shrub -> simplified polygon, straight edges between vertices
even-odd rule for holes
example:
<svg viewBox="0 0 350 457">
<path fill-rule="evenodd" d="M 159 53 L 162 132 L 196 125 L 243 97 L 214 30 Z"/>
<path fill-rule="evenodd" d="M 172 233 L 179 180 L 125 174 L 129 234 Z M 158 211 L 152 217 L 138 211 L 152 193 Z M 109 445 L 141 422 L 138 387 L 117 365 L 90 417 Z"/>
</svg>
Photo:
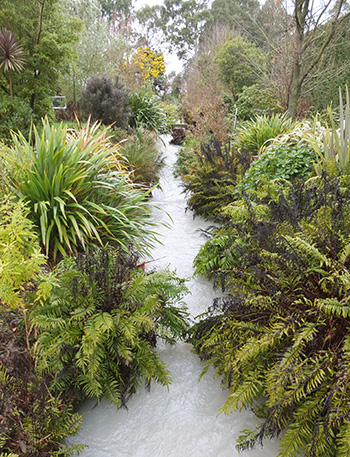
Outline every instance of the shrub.
<svg viewBox="0 0 350 457">
<path fill-rule="evenodd" d="M 179 120 L 179 116 L 178 109 L 175 105 L 167 103 L 162 103 L 161 106 L 166 118 L 166 125 L 167 125 L 165 134 L 166 133 L 170 133 L 172 131 L 173 125 L 177 123 Z"/>
<path fill-rule="evenodd" d="M 290 457 L 302 452 L 311 457 L 348 455 L 349 443 L 349 328 L 350 257 L 349 238 L 350 195 L 348 190 L 339 180 L 323 177 L 271 189 L 269 193 L 254 194 L 251 199 L 236 203 L 227 210 L 231 219 L 226 225 L 216 230 L 214 238 L 204 245 L 196 259 L 197 273 L 205 273 L 226 291 L 227 297 L 215 303 L 211 313 L 194 328 L 193 342 L 208 366 L 212 364 L 222 379 L 222 385 L 229 389 L 229 396 L 221 411 L 226 412 L 253 406 L 263 419 L 254 431 L 245 430 L 237 443 L 239 449 L 247 449 L 262 441 L 266 437 L 275 437 L 282 433 L 279 456 Z"/>
<path fill-rule="evenodd" d="M 262 148 L 268 140 L 274 139 L 281 134 L 288 132 L 292 127 L 292 120 L 285 114 L 276 114 L 269 116 L 257 116 L 256 119 L 250 121 L 246 121 L 242 126 L 237 129 L 237 138 L 236 140 L 238 147 L 243 147 L 249 150 L 252 155 L 256 155 L 260 153 Z"/>
<path fill-rule="evenodd" d="M 170 374 L 154 349 L 158 336 L 172 344 L 187 331 L 187 313 L 181 299 L 188 292 L 184 282 L 168 271 L 160 271 L 149 274 L 142 271 L 137 256 L 107 249 L 79 255 L 78 260 L 67 259 L 58 267 L 59 285 L 53 289 L 50 299 L 42 306 L 36 306 L 31 315 L 32 322 L 40 331 L 38 346 L 41 367 L 53 374 L 54 379 L 51 387 L 56 391 L 67 389 L 80 392 L 89 397 L 105 397 L 119 406 L 135 391 L 142 381 L 148 383 L 156 381 L 163 385 L 170 384 Z"/>
<path fill-rule="evenodd" d="M 34 280 L 40 271 L 40 266 L 45 263 L 45 258 L 40 252 L 40 248 L 33 225 L 27 218 L 29 210 L 22 202 L 16 202 L 15 197 L 5 196 L 0 201 L 0 305 L 12 308 L 24 308 L 25 304 L 23 300 L 23 291 L 24 283 Z"/>
<path fill-rule="evenodd" d="M 241 36 L 236 36 L 225 43 L 217 53 L 215 59 L 218 70 L 219 77 L 225 85 L 231 92 L 235 98 L 242 90 L 244 86 L 250 86 L 256 83 L 263 75 L 265 68 L 265 56 L 255 44 L 247 42 Z"/>
<path fill-rule="evenodd" d="M 237 107 L 237 116 L 240 121 L 250 120 L 258 116 L 271 116 L 271 115 L 282 111 L 282 107 L 278 106 L 278 101 L 269 89 L 265 89 L 255 84 L 248 87 L 244 87 L 237 97 L 236 102 L 230 109 L 233 114 Z"/>
<path fill-rule="evenodd" d="M 235 187 L 249 166 L 250 162 L 250 155 L 245 151 L 239 151 L 230 142 L 226 142 L 223 146 L 214 136 L 209 142 L 201 144 L 200 150 L 193 153 L 192 157 L 186 161 L 186 170 L 182 177 L 185 189 L 190 195 L 188 199 L 188 206 L 197 214 L 207 217 L 219 217 L 221 208 L 226 205 L 232 202 L 234 195 Z"/>
<path fill-rule="evenodd" d="M 130 105 L 132 113 L 130 124 L 133 127 L 143 127 L 159 133 L 166 133 L 168 130 L 167 119 L 158 97 L 149 92 L 139 91 L 131 94 L 130 99 Z"/>
<path fill-rule="evenodd" d="M 159 174 L 164 164 L 157 143 L 157 138 L 153 132 L 148 131 L 141 127 L 140 127 L 135 130 L 135 134 L 127 139 L 122 145 L 122 154 L 127 160 L 126 164 L 129 168 L 131 172 L 131 178 L 133 182 L 147 186 L 150 186 L 157 183 L 159 179 Z"/>
<path fill-rule="evenodd" d="M 41 376 L 36 369 L 34 361 L 30 356 L 27 350 L 25 336 L 21 329 L 21 321 L 15 313 L 0 312 L 0 351 L 1 355 L 0 376 L 0 396 L 1 410 L 0 433 L 0 447 L 6 457 L 23 455 L 27 457 L 68 455 L 72 455 L 74 451 L 82 450 L 85 446 L 81 445 L 68 446 L 60 444 L 64 438 L 77 432 L 82 421 L 82 416 L 74 412 L 74 397 L 70 394 L 66 395 L 60 392 L 57 396 L 53 396 L 48 387 L 52 378 L 47 375 Z"/>
<path fill-rule="evenodd" d="M 120 128 L 126 128 L 131 114 L 129 103 L 129 95 L 117 75 L 114 83 L 105 75 L 101 76 L 93 76 L 88 82 L 85 89 L 81 95 L 81 106 L 87 119 L 91 114 L 92 121 L 98 121 L 105 125 L 114 125 Z"/>
<path fill-rule="evenodd" d="M 272 180 L 277 179 L 291 180 L 299 178 L 307 179 L 312 171 L 315 155 L 311 147 L 301 144 L 292 146 L 273 144 L 259 156 L 257 160 L 252 163 L 249 169 L 236 187 L 235 194 L 239 195 L 248 190 L 255 190 Z"/>
<path fill-rule="evenodd" d="M 16 97 L 12 100 L 8 97 L 0 96 L 0 141 L 6 143 L 10 143 L 12 138 L 12 131 L 16 132 L 21 131 L 24 136 L 28 137 L 29 132 L 32 120 L 32 110 L 26 102 Z"/>
<path fill-rule="evenodd" d="M 30 216 L 39 234 L 41 243 L 48 257 L 55 259 L 58 253 L 64 255 L 86 249 L 89 244 L 102 244 L 111 243 L 128 251 L 130 244 L 142 251 L 146 251 L 156 238 L 150 228 L 149 211 L 145 197 L 148 195 L 133 188 L 126 173 L 121 171 L 119 149 L 108 142 L 108 130 L 97 131 L 97 125 L 67 138 L 67 129 L 62 125 L 56 127 L 50 126 L 47 121 L 43 121 L 43 129 L 41 134 L 34 128 L 35 148 L 20 134 L 15 139 L 15 147 L 9 151 L 8 157 L 15 165 L 24 155 L 31 158 L 32 166 L 25 170 L 23 181 L 16 181 L 16 173 L 12 177 L 13 188 L 28 204 Z"/>
</svg>

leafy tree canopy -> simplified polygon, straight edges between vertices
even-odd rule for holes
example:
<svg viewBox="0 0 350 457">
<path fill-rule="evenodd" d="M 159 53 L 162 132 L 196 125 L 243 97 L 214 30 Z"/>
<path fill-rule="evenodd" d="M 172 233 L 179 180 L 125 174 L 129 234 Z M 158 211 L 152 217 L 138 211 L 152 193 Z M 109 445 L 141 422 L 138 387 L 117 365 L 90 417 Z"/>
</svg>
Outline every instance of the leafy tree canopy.
<svg viewBox="0 0 350 457">
<path fill-rule="evenodd" d="M 68 17 L 63 11 L 63 4 L 56 0 L 2 0 L 0 6 L 0 28 L 5 27 L 13 32 L 20 40 L 26 56 L 26 64 L 23 73 L 19 75 L 13 75 L 16 89 L 15 94 L 29 101 L 37 118 L 46 114 L 52 109 L 51 96 L 56 94 L 59 74 L 66 71 L 69 63 L 74 59 L 74 49 L 72 45 L 78 40 L 82 27 L 81 21 L 73 16 Z"/>
<path fill-rule="evenodd" d="M 246 41 L 238 36 L 224 44 L 218 53 L 215 60 L 218 67 L 219 75 L 225 86 L 236 96 L 241 92 L 244 86 L 251 86 L 260 80 L 263 74 L 265 66 L 265 58 L 262 52 L 253 44 Z"/>
</svg>

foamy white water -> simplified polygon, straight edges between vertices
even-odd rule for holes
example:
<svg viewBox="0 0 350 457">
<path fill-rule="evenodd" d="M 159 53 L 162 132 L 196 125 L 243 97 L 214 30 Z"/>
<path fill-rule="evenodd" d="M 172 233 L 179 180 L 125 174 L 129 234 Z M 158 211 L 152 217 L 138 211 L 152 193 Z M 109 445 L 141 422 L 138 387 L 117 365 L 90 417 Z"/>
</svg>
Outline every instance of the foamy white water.
<svg viewBox="0 0 350 457">
<path fill-rule="evenodd" d="M 209 371 L 199 382 L 202 365 L 199 359 L 192 351 L 192 345 L 182 342 L 173 348 L 161 344 L 157 350 L 171 372 L 173 381 L 169 389 L 153 383 L 150 391 L 141 388 L 128 402 L 128 410 L 122 409 L 118 410 L 103 400 L 95 408 L 96 400 L 85 401 L 80 412 L 86 412 L 79 435 L 69 438 L 68 443 L 83 443 L 89 446 L 80 455 L 84 457 L 233 457 L 239 455 L 245 457 L 275 457 L 278 452 L 278 444 L 269 441 L 261 448 L 239 454 L 235 448 L 236 440 L 241 430 L 255 427 L 256 419 L 252 411 L 235 412 L 227 416 L 218 413 L 226 398 L 228 392 L 221 390 L 219 379 L 213 377 L 213 371 Z M 173 221 L 170 229 L 160 225 L 158 231 L 162 236 L 162 245 L 157 246 L 152 253 L 153 259 L 159 259 L 149 264 L 151 268 L 171 267 L 180 277 L 191 278 L 193 272 L 192 262 L 200 246 L 205 240 L 198 230 L 206 228 L 209 224 L 199 218 L 194 219 L 192 211 L 186 211 L 186 204 L 180 181 L 172 177 L 172 170 L 178 146 L 162 146 L 166 160 L 166 166 L 161 179 L 161 190 L 154 191 L 153 204 L 160 209 L 154 209 L 154 219 L 159 222 L 169 222 L 168 213 Z M 192 278 L 188 284 L 191 293 L 185 299 L 191 313 L 194 317 L 202 313 L 211 305 L 214 294 L 211 283 L 202 278 Z"/>
</svg>

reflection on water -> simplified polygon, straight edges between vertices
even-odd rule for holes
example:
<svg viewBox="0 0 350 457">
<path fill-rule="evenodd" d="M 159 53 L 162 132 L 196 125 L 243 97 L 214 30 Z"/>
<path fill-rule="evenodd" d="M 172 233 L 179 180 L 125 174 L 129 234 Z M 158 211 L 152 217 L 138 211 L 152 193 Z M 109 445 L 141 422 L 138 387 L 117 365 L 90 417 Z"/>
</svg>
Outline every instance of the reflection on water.
<svg viewBox="0 0 350 457">
<path fill-rule="evenodd" d="M 235 448 L 235 442 L 240 430 L 253 427 L 256 419 L 252 412 L 233 413 L 227 416 L 218 413 L 225 400 L 227 392 L 221 391 L 219 379 L 213 378 L 213 371 L 209 371 L 198 383 L 198 378 L 201 372 L 201 363 L 188 343 L 180 343 L 175 347 L 160 345 L 158 349 L 161 357 L 165 362 L 172 375 L 173 382 L 169 388 L 153 384 L 150 390 L 140 389 L 128 402 L 128 410 L 123 409 L 117 410 L 115 406 L 103 401 L 95 407 L 96 401 L 91 400 L 84 403 L 81 410 L 86 412 L 80 434 L 69 439 L 69 443 L 84 443 L 90 446 L 80 454 L 84 457 L 231 457 L 240 455 Z M 212 301 L 214 294 L 210 282 L 200 278 L 190 279 L 193 273 L 192 262 L 200 246 L 205 240 L 200 233 L 200 229 L 206 228 L 209 224 L 199 218 L 194 219 L 192 211 L 186 211 L 186 204 L 179 180 L 175 180 L 172 175 L 172 166 L 176 159 L 177 146 L 163 146 L 166 159 L 166 166 L 161 181 L 161 190 L 155 190 L 153 196 L 153 209 L 154 219 L 158 222 L 169 222 L 171 216 L 170 229 L 160 225 L 158 231 L 162 236 L 162 245 L 158 245 L 151 254 L 155 261 L 148 264 L 149 268 L 171 267 L 181 277 L 189 278 L 188 286 L 191 292 L 185 299 L 191 313 L 194 317 L 205 311 Z M 262 450 L 259 448 L 242 454 L 247 457 L 272 457 L 277 455 L 277 443 L 267 442 Z"/>
</svg>

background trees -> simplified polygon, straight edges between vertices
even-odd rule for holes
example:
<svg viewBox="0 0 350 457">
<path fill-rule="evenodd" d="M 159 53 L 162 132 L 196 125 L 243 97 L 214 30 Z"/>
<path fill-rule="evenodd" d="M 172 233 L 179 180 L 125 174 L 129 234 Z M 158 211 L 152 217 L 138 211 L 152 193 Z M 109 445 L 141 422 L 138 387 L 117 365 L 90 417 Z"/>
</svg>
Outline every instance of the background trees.
<svg viewBox="0 0 350 457">
<path fill-rule="evenodd" d="M 58 0 L 3 0 L 0 6 L 0 27 L 6 27 L 14 33 L 20 41 L 26 56 L 26 64 L 23 72 L 12 76 L 17 87 L 15 94 L 28 102 L 33 110 L 35 116 L 39 117 L 52 112 L 52 96 L 56 94 L 60 74 L 66 72 L 68 63 L 72 60 L 74 55 L 72 45 L 78 40 L 81 29 L 81 21 L 73 16 L 68 17 L 62 12 L 63 4 Z"/>
</svg>

